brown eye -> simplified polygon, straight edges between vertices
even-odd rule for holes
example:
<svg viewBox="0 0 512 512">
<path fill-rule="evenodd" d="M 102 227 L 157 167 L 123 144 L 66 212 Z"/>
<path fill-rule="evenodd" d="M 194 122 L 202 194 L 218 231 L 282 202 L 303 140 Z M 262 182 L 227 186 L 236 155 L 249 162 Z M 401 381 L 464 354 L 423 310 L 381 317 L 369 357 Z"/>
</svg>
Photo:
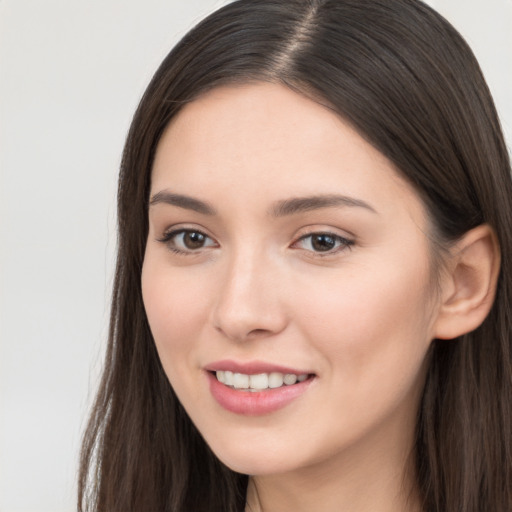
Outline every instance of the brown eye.
<svg viewBox="0 0 512 512">
<path fill-rule="evenodd" d="M 183 245 L 188 249 L 198 249 L 204 246 L 207 238 L 203 233 L 192 231 L 188 231 L 183 233 Z"/>
<path fill-rule="evenodd" d="M 339 235 L 331 233 L 324 233 L 321 232 L 317 233 L 311 233 L 300 238 L 293 246 L 315 253 L 319 253 L 334 254 L 353 245 L 354 241 L 345 238 Z"/>
<path fill-rule="evenodd" d="M 311 236 L 311 245 L 314 250 L 320 252 L 324 252 L 329 251 L 335 248 L 336 244 L 336 238 L 328 234 L 317 234 Z"/>
<path fill-rule="evenodd" d="M 187 229 L 180 229 L 169 232 L 157 241 L 164 243 L 172 251 L 176 253 L 186 254 L 190 253 L 197 252 L 204 248 L 216 247 L 217 245 L 215 241 L 207 235 L 199 231 Z"/>
</svg>

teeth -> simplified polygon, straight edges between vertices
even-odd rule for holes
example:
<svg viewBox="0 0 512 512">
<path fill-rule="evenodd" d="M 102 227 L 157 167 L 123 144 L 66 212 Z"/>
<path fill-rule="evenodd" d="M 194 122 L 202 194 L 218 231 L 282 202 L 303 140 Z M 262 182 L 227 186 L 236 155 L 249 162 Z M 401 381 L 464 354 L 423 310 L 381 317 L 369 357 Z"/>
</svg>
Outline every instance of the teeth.
<svg viewBox="0 0 512 512">
<path fill-rule="evenodd" d="M 274 372 L 269 374 L 268 385 L 269 388 L 277 388 L 282 386 L 283 384 L 283 373 Z"/>
<path fill-rule="evenodd" d="M 284 374 L 279 372 L 265 373 L 250 375 L 227 371 L 217 371 L 216 376 L 219 382 L 236 389 L 260 391 L 261 390 L 278 388 L 284 385 L 292 385 L 298 382 L 303 382 L 308 378 L 308 374 L 302 374 L 298 375 L 292 374 Z"/>
<path fill-rule="evenodd" d="M 297 376 L 293 374 L 285 374 L 283 380 L 285 385 L 292 385 L 296 383 L 297 381 Z"/>
<path fill-rule="evenodd" d="M 251 375 L 249 379 L 249 387 L 252 389 L 256 389 L 261 390 L 266 389 L 268 388 L 269 378 L 267 374 L 263 373 L 264 374 Z"/>
<path fill-rule="evenodd" d="M 245 389 L 249 388 L 249 375 L 238 373 L 234 373 L 233 378 L 233 385 L 235 389 Z"/>
</svg>

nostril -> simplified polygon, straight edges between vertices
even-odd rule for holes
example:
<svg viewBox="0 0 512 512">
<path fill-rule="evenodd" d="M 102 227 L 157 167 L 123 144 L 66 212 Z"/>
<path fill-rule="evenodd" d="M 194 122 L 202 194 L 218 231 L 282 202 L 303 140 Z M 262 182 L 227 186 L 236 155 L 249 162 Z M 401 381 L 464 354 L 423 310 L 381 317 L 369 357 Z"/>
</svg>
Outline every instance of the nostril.
<svg viewBox="0 0 512 512">
<path fill-rule="evenodd" d="M 267 303 L 263 304 L 258 301 L 247 301 L 238 300 L 236 305 L 229 301 L 220 301 L 211 309 L 211 324 L 217 332 L 232 340 L 237 341 L 259 340 L 282 332 L 285 328 L 287 324 L 287 318 L 283 309 L 277 302 L 274 304 Z"/>
<path fill-rule="evenodd" d="M 253 329 L 248 333 L 248 337 L 257 337 L 267 335 L 271 332 L 265 329 Z"/>
</svg>

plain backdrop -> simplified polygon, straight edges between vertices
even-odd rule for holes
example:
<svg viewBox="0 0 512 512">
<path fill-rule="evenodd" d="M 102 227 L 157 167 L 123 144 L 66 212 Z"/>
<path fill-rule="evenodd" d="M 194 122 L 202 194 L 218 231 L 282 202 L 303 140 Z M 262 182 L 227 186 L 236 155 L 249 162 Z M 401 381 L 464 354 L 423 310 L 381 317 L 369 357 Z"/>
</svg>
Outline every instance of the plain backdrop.
<svg viewBox="0 0 512 512">
<path fill-rule="evenodd" d="M 136 105 L 153 72 L 174 43 L 202 17 L 226 1 L 202 0 L 0 0 L 0 381 L 0 512 L 70 512 L 75 509 L 75 485 L 79 440 L 97 381 L 106 336 L 116 237 L 115 232 L 116 177 L 124 139 Z M 481 63 L 498 106 L 510 148 L 512 137 L 512 0 L 439 0 L 429 2 L 448 18 L 469 41 Z"/>
</svg>

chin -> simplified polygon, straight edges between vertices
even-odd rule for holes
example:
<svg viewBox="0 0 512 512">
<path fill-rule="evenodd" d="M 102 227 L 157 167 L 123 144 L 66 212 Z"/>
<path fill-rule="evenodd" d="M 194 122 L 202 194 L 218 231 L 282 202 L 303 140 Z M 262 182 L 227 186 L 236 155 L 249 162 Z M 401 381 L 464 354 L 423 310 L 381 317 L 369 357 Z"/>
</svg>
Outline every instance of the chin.
<svg viewBox="0 0 512 512">
<path fill-rule="evenodd" d="M 242 474 L 253 475 L 265 475 L 285 473 L 301 465 L 299 461 L 295 460 L 291 460 L 288 453 L 284 453 L 278 449 L 269 447 L 264 447 L 256 443 L 251 443 L 249 438 L 245 444 L 248 446 L 234 446 L 228 442 L 226 446 L 210 445 L 210 447 L 219 460 L 229 468 L 234 471 Z"/>
<path fill-rule="evenodd" d="M 227 457 L 218 457 L 228 468 L 238 473 L 249 475 L 259 475 L 259 476 L 285 473 L 294 469 L 287 464 L 283 464 L 283 461 L 275 461 L 275 455 L 269 457 L 260 455 L 259 456 L 243 458 L 235 456 Z"/>
</svg>

